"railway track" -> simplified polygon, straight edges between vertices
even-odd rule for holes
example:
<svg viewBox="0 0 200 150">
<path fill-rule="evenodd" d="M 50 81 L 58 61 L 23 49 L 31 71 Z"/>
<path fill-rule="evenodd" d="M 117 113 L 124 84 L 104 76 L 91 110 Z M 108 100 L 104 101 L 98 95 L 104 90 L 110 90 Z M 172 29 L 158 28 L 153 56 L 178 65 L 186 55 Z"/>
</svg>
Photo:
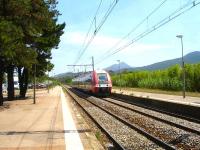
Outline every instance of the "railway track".
<svg viewBox="0 0 200 150">
<path fill-rule="evenodd" d="M 72 94 L 74 93 L 70 91 L 67 87 L 63 87 L 70 96 L 81 108 L 90 118 L 98 127 L 101 131 L 103 131 L 106 135 L 112 142 L 115 148 L 121 150 L 125 150 L 125 149 L 119 142 L 114 139 L 114 137 L 109 134 L 109 130 L 108 132 L 105 128 L 102 127 L 100 123 L 99 124 L 97 120 L 96 122 L 96 119 L 92 116 L 88 110 L 84 108 L 84 106 L 79 103 L 77 99 L 79 98 L 75 96 L 77 95 Z"/>
<path fill-rule="evenodd" d="M 118 124 L 116 128 L 116 131 L 115 129 L 113 134 L 109 129 L 105 129 L 105 124 L 103 128 L 102 125 L 99 126 L 105 130 L 107 130 L 107 134 L 113 138 L 111 139 L 116 141 L 113 143 L 119 143 L 117 144 L 122 145 L 122 148 L 120 149 L 163 149 L 175 149 L 174 147 L 167 143 L 162 141 L 158 138 L 157 138 L 146 132 L 141 128 L 128 122 L 124 119 L 117 116 L 116 114 L 112 113 L 105 109 L 88 100 L 85 99 L 81 101 L 90 105 L 89 108 L 93 107 L 93 109 L 97 108 L 102 111 L 97 115 L 102 114 L 106 114 L 107 116 L 106 118 L 112 118 L 107 122 L 107 126 L 108 128 L 113 128 L 112 125 L 110 123 L 108 124 L 111 120 L 115 122 L 115 125 Z M 81 94 L 83 93 L 72 91 L 74 92 L 80 96 L 83 97 L 88 97 Z M 120 131 L 117 130 L 120 129 L 124 129 L 122 128 L 126 128 L 124 133 Z M 93 116 L 95 114 L 92 114 L 92 116 L 94 118 L 98 118 L 97 116 Z M 99 121 L 95 121 L 99 123 L 100 125 Z M 109 116 L 107 115 L 111 116 L 112 117 L 107 117 Z M 112 126 L 111 127 L 108 127 L 108 126 Z M 90 115 L 91 115 L 91 113 L 89 113 Z M 87 107 L 89 106 L 84 106 Z"/>
<path fill-rule="evenodd" d="M 155 116 L 150 113 L 131 108 L 132 107 L 131 105 L 126 103 L 122 104 L 119 104 L 122 102 L 116 102 L 116 100 L 108 99 L 110 98 L 103 99 L 95 98 L 90 96 L 87 100 L 88 101 L 95 106 L 99 108 L 120 121 L 124 124 L 135 130 L 141 134 L 144 134 L 149 139 L 158 145 L 164 148 L 165 149 L 197 149 L 200 145 L 199 137 L 200 133 L 198 129 L 193 129 L 191 125 L 191 127 L 184 126 L 184 122 L 182 126 L 181 122 L 177 123 L 161 117 Z M 74 92 L 82 97 L 88 97 L 88 95 L 86 95 L 77 91 Z M 200 127 L 198 123 L 196 128 Z M 139 115 L 139 117 L 136 116 Z M 127 105 L 129 106 L 124 106 Z"/>
<path fill-rule="evenodd" d="M 121 97 L 111 95 L 110 98 L 115 99 L 115 100 L 131 104 L 132 105 L 133 105 L 137 106 L 141 108 L 145 108 L 149 110 L 151 110 L 162 113 L 163 114 L 169 115 L 174 117 L 190 121 L 196 123 L 200 124 L 200 120 L 196 118 L 192 117 L 190 117 L 176 113 L 171 113 L 173 112 L 166 111 L 162 109 L 157 108 L 142 104 L 140 104 L 132 100 L 131 100 L 125 96 L 126 97 L 121 98 Z M 132 99 L 134 99 L 133 97 Z"/>
<path fill-rule="evenodd" d="M 171 119 L 171 117 L 177 117 L 173 115 L 171 116 L 170 117 L 170 119 L 168 119 L 160 117 L 158 116 L 162 113 L 157 113 L 153 115 L 152 114 L 153 111 L 152 110 L 149 114 L 149 110 L 145 109 L 146 108 L 136 107 L 136 109 L 134 105 L 132 108 L 132 105 L 127 105 L 127 103 L 123 102 L 117 102 L 116 100 L 109 98 L 103 98 L 102 100 L 106 101 L 107 102 L 118 106 L 134 112 L 140 114 L 144 116 L 149 117 L 158 121 L 160 121 L 173 126 L 178 128 L 195 134 L 200 135 L 200 130 L 200 125 L 196 124 L 195 122 L 194 125 L 195 123 L 198 127 L 199 126 L 199 128 L 197 127 L 196 129 L 189 127 L 185 126 L 181 124 L 182 122 L 177 123 L 172 121 L 173 120 L 169 120 Z M 181 121 L 186 121 L 182 119 L 181 119 Z M 173 118 L 176 119 L 178 118 Z"/>
</svg>

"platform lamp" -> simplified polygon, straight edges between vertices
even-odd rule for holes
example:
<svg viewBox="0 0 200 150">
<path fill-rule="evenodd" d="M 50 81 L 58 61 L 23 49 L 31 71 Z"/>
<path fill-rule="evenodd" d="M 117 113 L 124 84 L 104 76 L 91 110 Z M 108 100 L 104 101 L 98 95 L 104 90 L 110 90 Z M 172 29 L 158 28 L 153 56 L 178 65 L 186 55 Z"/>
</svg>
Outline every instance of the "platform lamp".
<svg viewBox="0 0 200 150">
<path fill-rule="evenodd" d="M 48 76 L 47 80 L 48 78 L 47 83 L 47 90 L 49 94 L 49 60 L 47 60 L 47 76 Z"/>
<path fill-rule="evenodd" d="M 182 55 L 182 72 L 183 80 L 182 78 L 183 82 L 182 80 L 183 84 L 183 98 L 185 98 L 185 69 L 184 65 L 183 52 L 183 39 L 182 41 L 183 35 L 177 35 L 176 37 L 181 39 Z"/>
<path fill-rule="evenodd" d="M 120 60 L 117 60 L 117 61 L 119 64 L 119 80 L 120 90 L 121 92 L 121 71 L 120 64 Z"/>
<path fill-rule="evenodd" d="M 36 64 L 34 64 L 34 85 L 33 89 L 34 87 L 33 92 L 33 104 L 36 104 Z"/>
</svg>

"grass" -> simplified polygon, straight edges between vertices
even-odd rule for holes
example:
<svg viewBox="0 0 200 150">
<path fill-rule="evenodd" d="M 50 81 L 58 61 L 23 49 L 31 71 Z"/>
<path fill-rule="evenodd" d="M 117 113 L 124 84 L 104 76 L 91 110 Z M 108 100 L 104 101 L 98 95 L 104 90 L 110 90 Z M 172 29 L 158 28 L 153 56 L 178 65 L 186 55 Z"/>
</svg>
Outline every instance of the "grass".
<svg viewBox="0 0 200 150">
<path fill-rule="evenodd" d="M 120 89 L 129 91 L 131 92 L 135 92 L 133 91 L 138 92 L 145 92 L 149 93 L 164 94 L 175 95 L 182 96 L 182 91 L 168 91 L 157 89 L 153 89 L 137 88 L 123 87 Z M 186 92 L 186 96 L 199 97 L 200 97 L 200 93 L 198 92 Z M 113 89 L 118 89 L 119 91 L 120 87 L 118 87 L 114 86 Z M 134 95 L 133 93 L 130 94 Z"/>
<path fill-rule="evenodd" d="M 100 139 L 100 132 L 98 130 L 95 134 L 96 137 L 99 141 Z"/>
</svg>

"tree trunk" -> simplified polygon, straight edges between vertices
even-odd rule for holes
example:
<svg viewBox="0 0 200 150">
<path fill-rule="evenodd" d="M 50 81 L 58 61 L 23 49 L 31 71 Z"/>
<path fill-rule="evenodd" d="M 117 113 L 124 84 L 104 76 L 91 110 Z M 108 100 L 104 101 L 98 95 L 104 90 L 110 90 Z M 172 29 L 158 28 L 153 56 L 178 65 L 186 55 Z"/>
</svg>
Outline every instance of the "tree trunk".
<svg viewBox="0 0 200 150">
<path fill-rule="evenodd" d="M 14 67 L 11 65 L 7 67 L 7 73 L 8 87 L 7 89 L 8 93 L 8 100 L 13 100 L 14 98 L 14 82 L 13 75 Z"/>
<path fill-rule="evenodd" d="M 28 69 L 25 68 L 24 72 L 25 70 L 25 78 L 24 91 L 24 98 L 25 96 L 27 91 L 28 85 L 28 81 L 29 75 L 28 77 L 29 73 L 28 75 Z"/>
<path fill-rule="evenodd" d="M 22 95 L 23 91 L 22 93 L 23 87 L 23 80 L 22 71 L 22 67 L 18 67 L 18 77 L 19 85 L 20 93 L 20 97 L 22 97 Z"/>
<path fill-rule="evenodd" d="M 21 98 L 25 98 L 27 90 L 28 84 L 28 69 L 26 68 L 24 68 L 23 71 L 21 78 L 21 81 L 19 82 L 22 82 L 21 85 L 22 83 L 20 91 L 20 96 Z"/>
<path fill-rule="evenodd" d="M 3 72 L 2 68 L 0 68 L 0 106 L 4 105 L 3 104 L 3 91 L 2 87 L 3 81 Z M 1 67 L 1 64 L 0 66 Z"/>
</svg>

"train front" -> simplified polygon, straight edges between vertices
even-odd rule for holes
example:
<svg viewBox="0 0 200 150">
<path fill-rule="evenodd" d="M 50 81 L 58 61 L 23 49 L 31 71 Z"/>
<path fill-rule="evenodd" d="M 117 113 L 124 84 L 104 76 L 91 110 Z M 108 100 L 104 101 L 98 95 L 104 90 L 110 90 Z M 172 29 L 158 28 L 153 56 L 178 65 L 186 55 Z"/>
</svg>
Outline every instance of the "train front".
<svg viewBox="0 0 200 150">
<path fill-rule="evenodd" d="M 102 70 L 96 70 L 93 75 L 94 78 L 92 78 L 96 81 L 94 81 L 95 83 L 94 92 L 95 94 L 104 96 L 112 94 L 111 93 L 112 87 L 112 83 L 111 79 L 109 75 L 106 71 Z"/>
</svg>

